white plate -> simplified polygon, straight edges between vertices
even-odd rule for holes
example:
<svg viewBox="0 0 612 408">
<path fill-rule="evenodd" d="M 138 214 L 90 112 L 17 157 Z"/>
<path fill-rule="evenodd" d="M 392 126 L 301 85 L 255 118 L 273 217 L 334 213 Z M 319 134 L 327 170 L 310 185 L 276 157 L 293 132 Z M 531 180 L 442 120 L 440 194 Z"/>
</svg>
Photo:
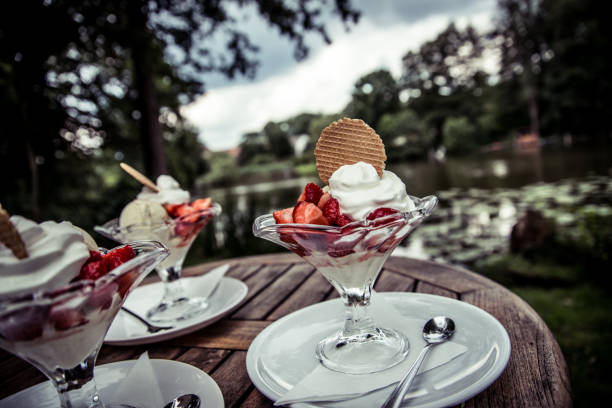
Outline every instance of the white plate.
<svg viewBox="0 0 612 408">
<path fill-rule="evenodd" d="M 191 393 L 198 395 L 201 399 L 201 406 L 208 408 L 224 408 L 224 401 L 221 391 L 213 379 L 204 372 L 188 364 L 170 360 L 152 359 L 150 361 L 154 369 L 158 382 L 160 391 L 165 403 L 180 395 Z M 21 407 L 56 408 L 60 405 L 56 390 L 49 380 L 23 390 L 0 401 L 0 408 Z M 118 386 L 125 378 L 136 360 L 120 361 L 95 367 L 95 373 L 96 383 L 103 401 L 109 399 Z"/>
<path fill-rule="evenodd" d="M 418 375 L 415 379 L 404 405 L 423 408 L 442 407 L 458 404 L 472 397 L 488 387 L 503 371 L 510 357 L 510 342 L 507 332 L 495 318 L 483 310 L 467 303 L 434 295 L 399 292 L 379 292 L 400 314 L 420 318 L 424 321 L 435 315 L 447 315 L 455 321 L 457 329 L 452 341 L 467 346 L 467 351 L 448 363 Z M 314 355 L 314 347 L 319 340 L 340 328 L 344 318 L 344 311 L 339 298 L 301 309 L 274 322 L 257 336 L 249 348 L 246 361 L 248 374 L 255 386 L 270 399 L 275 401 L 315 368 L 318 363 Z M 390 393 L 387 388 L 360 398 L 342 402 L 330 403 L 293 404 L 302 407 L 368 407 L 384 400 L 384 394 Z M 273 357 L 274 363 L 263 365 L 260 356 Z M 421 331 L 423 327 L 415 327 L 415 331 Z M 411 350 L 412 354 L 421 350 Z"/>
<path fill-rule="evenodd" d="M 233 278 L 223 277 L 218 287 L 209 300 L 209 307 L 203 313 L 192 318 L 174 323 L 172 329 L 148 334 L 146 327 L 140 322 L 125 312 L 119 312 L 112 324 L 105 338 L 105 343 L 113 345 L 133 345 L 153 343 L 181 336 L 195 331 L 213 323 L 237 308 L 244 299 L 248 290 L 247 286 L 241 281 Z M 138 287 L 128 296 L 124 306 L 142 316 L 161 299 L 163 290 L 163 282 L 158 282 Z M 180 278 L 188 289 L 190 279 L 198 278 Z"/>
</svg>

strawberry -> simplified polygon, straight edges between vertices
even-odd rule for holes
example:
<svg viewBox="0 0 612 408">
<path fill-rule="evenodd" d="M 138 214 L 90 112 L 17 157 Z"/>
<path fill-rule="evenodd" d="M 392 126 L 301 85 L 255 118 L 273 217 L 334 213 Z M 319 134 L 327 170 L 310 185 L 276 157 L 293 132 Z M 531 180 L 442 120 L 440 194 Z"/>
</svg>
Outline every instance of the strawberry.
<svg viewBox="0 0 612 408">
<path fill-rule="evenodd" d="M 340 209 L 339 202 L 334 198 L 330 198 L 326 203 L 323 208 L 323 214 L 327 219 L 330 224 L 336 224 L 339 216 L 340 216 Z"/>
<path fill-rule="evenodd" d="M 390 208 L 382 207 L 374 210 L 367 216 L 367 220 L 372 220 L 383 217 L 393 214 L 397 213 L 400 211 Z"/>
<path fill-rule="evenodd" d="M 103 259 L 103 255 L 98 251 L 89 251 L 89 255 L 90 255 L 87 261 L 85 262 L 90 262 L 102 260 Z"/>
<path fill-rule="evenodd" d="M 73 327 L 79 326 L 87 323 L 87 320 L 79 310 L 72 309 L 68 308 L 54 308 L 51 312 L 49 319 L 54 325 L 56 330 L 67 330 Z"/>
<path fill-rule="evenodd" d="M 323 194 L 321 187 L 313 183 L 309 183 L 305 186 L 304 193 L 305 197 L 305 201 L 317 205 L 319 201 Z"/>
<path fill-rule="evenodd" d="M 294 210 L 293 206 L 289 208 L 286 208 L 281 210 L 275 211 L 273 213 L 274 218 L 277 224 L 292 223 L 293 223 L 293 219 L 292 215 Z"/>
<path fill-rule="evenodd" d="M 205 199 L 200 199 L 196 200 L 191 203 L 191 207 L 192 207 L 198 211 L 201 211 L 211 207 L 212 203 L 212 202 L 211 198 L 203 198 Z"/>
<path fill-rule="evenodd" d="M 48 318 L 49 310 L 49 306 L 33 306 L 19 309 L 13 312 L 3 315 L 2 320 L 2 325 L 0 325 L 0 337 L 8 341 L 28 341 L 42 336 L 44 326 Z"/>
<path fill-rule="evenodd" d="M 85 263 L 81 268 L 78 278 L 83 279 L 95 280 L 106 274 L 109 270 L 106 263 L 104 259 L 96 261 L 90 262 Z"/>
<path fill-rule="evenodd" d="M 328 200 L 331 198 L 331 194 L 330 194 L 326 192 L 322 195 L 317 204 L 319 208 L 323 209 Z"/>
<path fill-rule="evenodd" d="M 187 204 L 182 204 L 184 205 L 179 206 L 175 211 L 178 217 L 182 217 L 188 215 L 196 213 L 197 211 L 196 209 Z"/>
<path fill-rule="evenodd" d="M 134 258 L 135 254 L 132 248 L 128 245 L 121 247 L 113 250 L 104 255 L 103 261 L 106 265 L 107 271 L 110 271 L 133 258 Z"/>
<path fill-rule="evenodd" d="M 133 249 L 130 245 L 125 245 L 125 246 L 118 248 L 114 249 L 106 254 L 103 258 L 107 258 L 110 256 L 115 257 L 121 260 L 121 264 L 128 261 L 135 257 L 135 253 Z"/>
<path fill-rule="evenodd" d="M 354 221 L 348 216 L 344 214 L 341 214 L 337 219 L 335 223 L 339 226 L 342 227 Z"/>
<path fill-rule="evenodd" d="M 179 208 L 185 204 L 176 204 L 164 203 L 163 206 L 167 213 L 173 218 L 178 216 L 177 212 L 178 208 Z"/>
<path fill-rule="evenodd" d="M 328 221 L 323 215 L 322 211 L 315 204 L 304 201 L 300 201 L 294 208 L 292 216 L 295 223 L 310 224 L 329 225 Z"/>
</svg>

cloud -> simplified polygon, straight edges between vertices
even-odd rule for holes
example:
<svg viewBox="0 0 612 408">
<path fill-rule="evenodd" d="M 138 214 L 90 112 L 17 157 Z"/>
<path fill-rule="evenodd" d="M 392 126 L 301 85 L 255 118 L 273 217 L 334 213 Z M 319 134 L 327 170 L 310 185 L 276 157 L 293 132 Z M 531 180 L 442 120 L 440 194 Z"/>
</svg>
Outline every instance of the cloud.
<svg viewBox="0 0 612 408">
<path fill-rule="evenodd" d="M 206 95 L 183 109 L 183 113 L 200 131 L 200 138 L 210 150 L 223 150 L 236 146 L 245 132 L 259 130 L 269 121 L 279 121 L 303 112 L 333 113 L 341 110 L 349 101 L 353 85 L 359 77 L 380 68 L 388 69 L 396 78 L 401 74 L 401 58 L 408 49 L 416 49 L 424 42 L 431 39 L 446 26 L 452 17 L 461 25 L 469 21 L 478 27 L 489 25 L 490 13 L 485 10 L 467 17 L 462 17 L 436 14 L 411 24 L 399 23 L 382 26 L 373 24 L 371 20 L 363 19 L 357 27 L 341 36 L 336 35 L 336 39 L 331 45 L 321 49 L 309 59 L 256 82 L 235 84 L 210 90 Z M 274 61 L 263 61 L 270 64 Z"/>
</svg>

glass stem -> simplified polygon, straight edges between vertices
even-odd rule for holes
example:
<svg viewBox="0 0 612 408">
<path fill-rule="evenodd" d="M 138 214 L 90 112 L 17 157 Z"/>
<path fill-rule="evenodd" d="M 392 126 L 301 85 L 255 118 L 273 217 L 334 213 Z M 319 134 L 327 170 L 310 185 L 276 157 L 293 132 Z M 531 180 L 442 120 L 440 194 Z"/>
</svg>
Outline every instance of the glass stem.
<svg viewBox="0 0 612 408">
<path fill-rule="evenodd" d="M 186 297 L 184 290 L 179 279 L 181 275 L 181 268 L 174 267 L 170 267 L 159 273 L 162 278 L 164 283 L 164 294 L 161 303 L 172 304 Z"/>
<path fill-rule="evenodd" d="M 371 315 L 369 309 L 371 294 L 371 287 L 368 286 L 360 290 L 354 291 L 347 291 L 343 293 L 342 298 L 345 305 L 345 321 L 342 336 L 353 336 L 366 335 L 374 332 L 376 328 L 374 320 Z"/>
<path fill-rule="evenodd" d="M 62 408 L 104 408 L 98 392 L 94 378 L 94 364 L 97 353 L 93 353 L 84 360 L 84 361 L 74 368 L 67 370 L 58 370 L 48 375 L 55 384 L 60 400 L 60 404 Z"/>
</svg>

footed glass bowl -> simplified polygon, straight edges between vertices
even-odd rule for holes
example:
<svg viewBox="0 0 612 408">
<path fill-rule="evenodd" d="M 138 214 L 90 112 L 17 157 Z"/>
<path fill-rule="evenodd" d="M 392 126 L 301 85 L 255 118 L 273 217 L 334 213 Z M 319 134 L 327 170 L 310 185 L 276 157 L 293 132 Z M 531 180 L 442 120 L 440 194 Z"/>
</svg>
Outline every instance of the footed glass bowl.
<svg viewBox="0 0 612 408">
<path fill-rule="evenodd" d="M 97 280 L 81 280 L 54 291 L 41 292 L 0 300 L 0 347 L 29 362 L 46 375 L 56 387 L 62 408 L 103 407 L 94 380 L 94 363 L 107 331 L 129 292 L 160 262 L 168 256 L 168 251 L 162 244 L 152 241 L 129 242 L 136 256 Z"/>
<path fill-rule="evenodd" d="M 409 345 L 406 336 L 395 330 L 378 326 L 368 311 L 373 285 L 384 263 L 398 244 L 430 215 L 438 201 L 434 195 L 422 198 L 411 197 L 416 207 L 413 211 L 393 214 L 373 220 L 356 221 L 342 227 L 305 224 L 277 224 L 271 214 L 258 217 L 253 224 L 253 235 L 266 239 L 293 251 L 317 269 L 339 293 L 346 308 L 345 326 L 337 333 L 321 341 L 317 346 L 316 354 L 321 363 L 330 369 L 345 373 L 362 374 L 380 371 L 393 366 L 404 360 L 409 351 Z"/>
<path fill-rule="evenodd" d="M 154 224 L 135 224 L 122 228 L 119 224 L 119 219 L 113 219 L 101 226 L 94 227 L 95 231 L 106 237 L 121 243 L 137 239 L 148 239 L 160 241 L 170 250 L 170 255 L 156 269 L 158 274 L 164 285 L 164 294 L 159 303 L 147 312 L 147 318 L 153 322 L 162 323 L 173 323 L 193 317 L 204 311 L 208 306 L 208 299 L 201 297 L 189 297 L 185 292 L 179 280 L 181 275 L 183 262 L 194 240 L 207 223 L 214 217 L 221 213 L 221 206 L 214 202 L 211 207 L 183 216 L 172 219 L 164 223 Z"/>
</svg>

